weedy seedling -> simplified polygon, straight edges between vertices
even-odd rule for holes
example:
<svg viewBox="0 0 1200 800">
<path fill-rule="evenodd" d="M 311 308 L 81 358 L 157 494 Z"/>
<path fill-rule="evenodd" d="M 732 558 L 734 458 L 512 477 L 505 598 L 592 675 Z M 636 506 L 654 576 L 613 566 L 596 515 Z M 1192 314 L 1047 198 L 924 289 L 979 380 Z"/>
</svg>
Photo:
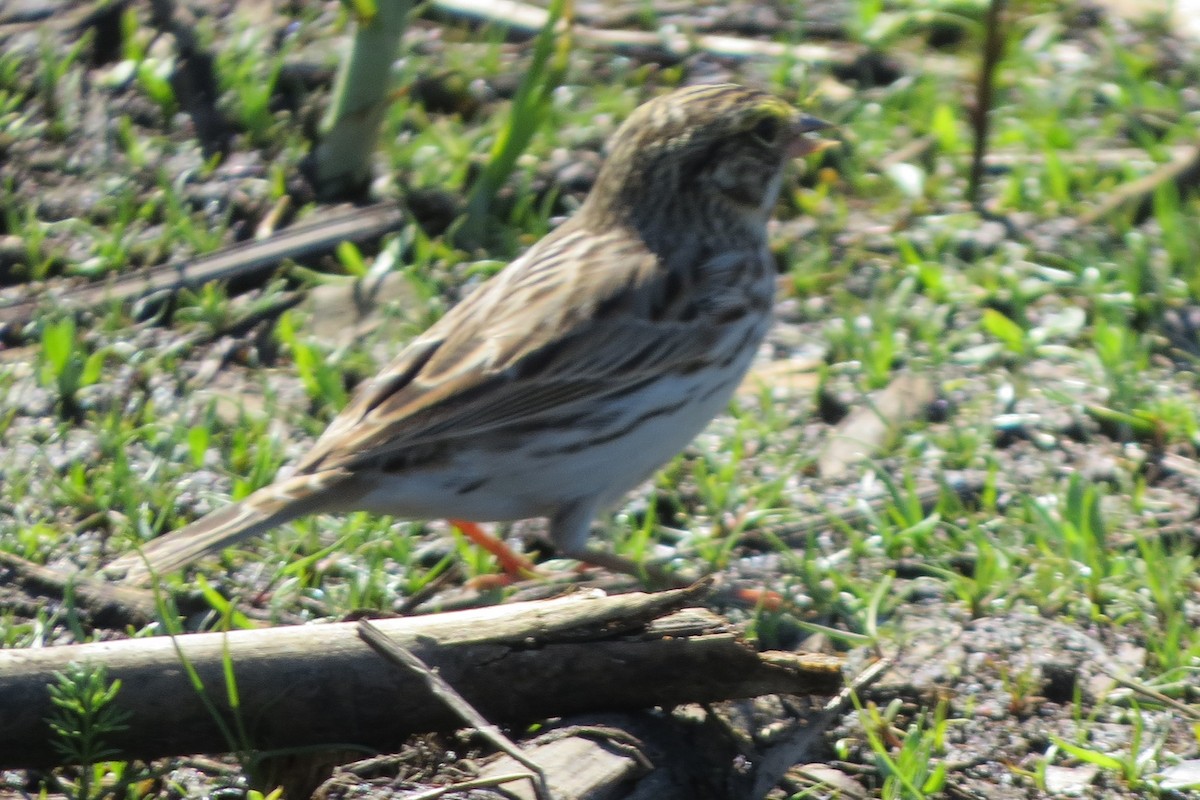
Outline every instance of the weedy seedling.
<svg viewBox="0 0 1200 800">
<path fill-rule="evenodd" d="M 97 382 L 101 376 L 107 351 L 100 349 L 88 354 L 82 340 L 77 334 L 75 318 L 69 316 L 43 325 L 41 339 L 41 366 L 39 374 L 43 386 L 55 392 L 57 409 L 64 419 L 76 419 L 82 414 L 78 403 L 78 394 L 80 390 Z"/>
</svg>

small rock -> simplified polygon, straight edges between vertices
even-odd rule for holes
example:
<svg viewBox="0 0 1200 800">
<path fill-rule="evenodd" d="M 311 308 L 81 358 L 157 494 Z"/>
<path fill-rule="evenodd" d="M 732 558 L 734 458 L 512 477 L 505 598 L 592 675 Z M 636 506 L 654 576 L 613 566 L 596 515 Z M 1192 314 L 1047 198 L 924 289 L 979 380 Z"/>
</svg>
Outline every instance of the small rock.
<svg viewBox="0 0 1200 800">
<path fill-rule="evenodd" d="M 819 788 L 830 789 L 834 795 L 859 800 L 868 796 L 864 787 L 859 782 L 837 769 L 824 764 L 814 763 L 794 767 L 789 772 L 791 777 Z"/>
<path fill-rule="evenodd" d="M 1200 788 L 1200 759 L 1188 759 L 1161 770 L 1156 776 L 1160 783 L 1160 787 L 1165 790 L 1180 791 Z"/>
<path fill-rule="evenodd" d="M 1047 766 L 1045 773 L 1045 782 L 1047 793 L 1051 795 L 1081 795 L 1094 780 L 1100 770 L 1097 766 L 1088 764 L 1075 767 Z"/>
</svg>

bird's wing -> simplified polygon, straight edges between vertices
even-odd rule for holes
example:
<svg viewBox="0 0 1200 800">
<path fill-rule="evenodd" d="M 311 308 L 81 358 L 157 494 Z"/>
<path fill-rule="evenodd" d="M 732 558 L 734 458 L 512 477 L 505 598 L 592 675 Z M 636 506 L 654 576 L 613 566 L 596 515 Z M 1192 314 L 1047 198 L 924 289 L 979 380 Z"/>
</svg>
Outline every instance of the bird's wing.
<svg viewBox="0 0 1200 800">
<path fill-rule="evenodd" d="M 727 283 L 752 257 L 727 258 L 683 274 L 664 269 L 635 237 L 560 230 L 468 297 L 408 347 L 338 416 L 297 470 L 349 469 L 402 455 L 409 449 L 526 425 L 577 412 L 574 404 L 605 394 L 616 394 L 669 372 L 699 367 L 717 337 L 713 317 L 722 313 L 719 291 L 697 291 L 696 281 Z M 591 262 L 580 269 L 571 259 Z M 709 299 L 697 302 L 697 293 Z"/>
<path fill-rule="evenodd" d="M 586 270 L 572 268 L 559 258 L 577 257 L 579 243 L 566 230 L 486 284 L 405 349 L 330 426 L 292 476 L 267 486 L 240 502 L 148 543 L 141 551 L 121 557 L 105 568 L 112 574 L 124 573 L 126 582 L 144 582 L 304 514 L 326 509 L 332 492 L 346 505 L 357 490 L 352 474 L 360 466 L 403 456 L 408 449 L 506 429 L 514 431 L 580 413 L 584 401 L 621 393 L 670 372 L 684 372 L 704 365 L 712 357 L 720 323 L 745 310 L 746 294 L 735 289 L 739 271 L 764 268 L 748 254 L 723 256 L 682 274 L 662 268 L 655 257 L 624 236 L 608 242 L 590 233 L 582 240 L 606 253 Z"/>
</svg>

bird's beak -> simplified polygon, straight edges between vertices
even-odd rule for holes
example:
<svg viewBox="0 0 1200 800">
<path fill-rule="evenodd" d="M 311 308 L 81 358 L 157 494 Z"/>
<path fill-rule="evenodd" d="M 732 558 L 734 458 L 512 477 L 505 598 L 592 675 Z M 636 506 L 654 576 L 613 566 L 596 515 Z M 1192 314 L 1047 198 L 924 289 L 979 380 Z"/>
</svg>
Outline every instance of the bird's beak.
<svg viewBox="0 0 1200 800">
<path fill-rule="evenodd" d="M 803 115 L 792 124 L 793 138 L 788 147 L 788 155 L 793 158 L 799 158 L 840 145 L 838 141 L 818 138 L 810 135 L 816 132 L 833 128 L 832 124 L 814 117 Z"/>
</svg>

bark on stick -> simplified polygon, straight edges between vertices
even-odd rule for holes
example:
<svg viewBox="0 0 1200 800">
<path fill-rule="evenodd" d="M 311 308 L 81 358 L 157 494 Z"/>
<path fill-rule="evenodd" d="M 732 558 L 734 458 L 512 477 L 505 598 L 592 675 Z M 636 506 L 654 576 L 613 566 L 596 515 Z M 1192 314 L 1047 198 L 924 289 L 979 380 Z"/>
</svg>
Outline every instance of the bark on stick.
<svg viewBox="0 0 1200 800">
<path fill-rule="evenodd" d="M 326 745 L 357 745 L 382 750 L 393 748 L 411 733 L 458 728 L 459 721 L 414 675 L 397 669 L 360 640 L 353 622 L 117 641 L 40 649 L 0 651 L 0 768 L 48 766 L 57 760 L 47 719 L 53 712 L 46 686 L 71 662 L 103 664 L 123 685 L 114 703 L 131 714 L 127 728 L 104 743 L 128 759 L 247 749 L 261 750 Z M 701 609 L 678 610 L 697 599 L 693 589 L 608 597 L 584 595 L 419 617 L 375 621 L 375 625 L 433 667 L 492 722 L 518 722 L 589 711 L 641 708 L 779 693 L 833 693 L 841 684 L 840 661 L 826 656 L 755 652 L 721 618 Z M 231 664 L 241 708 L 230 708 L 224 674 L 226 663 Z M 245 730 L 245 741 L 228 741 L 205 699 L 231 730 Z M 204 698 L 190 682 L 183 661 L 189 663 L 204 685 Z"/>
</svg>

